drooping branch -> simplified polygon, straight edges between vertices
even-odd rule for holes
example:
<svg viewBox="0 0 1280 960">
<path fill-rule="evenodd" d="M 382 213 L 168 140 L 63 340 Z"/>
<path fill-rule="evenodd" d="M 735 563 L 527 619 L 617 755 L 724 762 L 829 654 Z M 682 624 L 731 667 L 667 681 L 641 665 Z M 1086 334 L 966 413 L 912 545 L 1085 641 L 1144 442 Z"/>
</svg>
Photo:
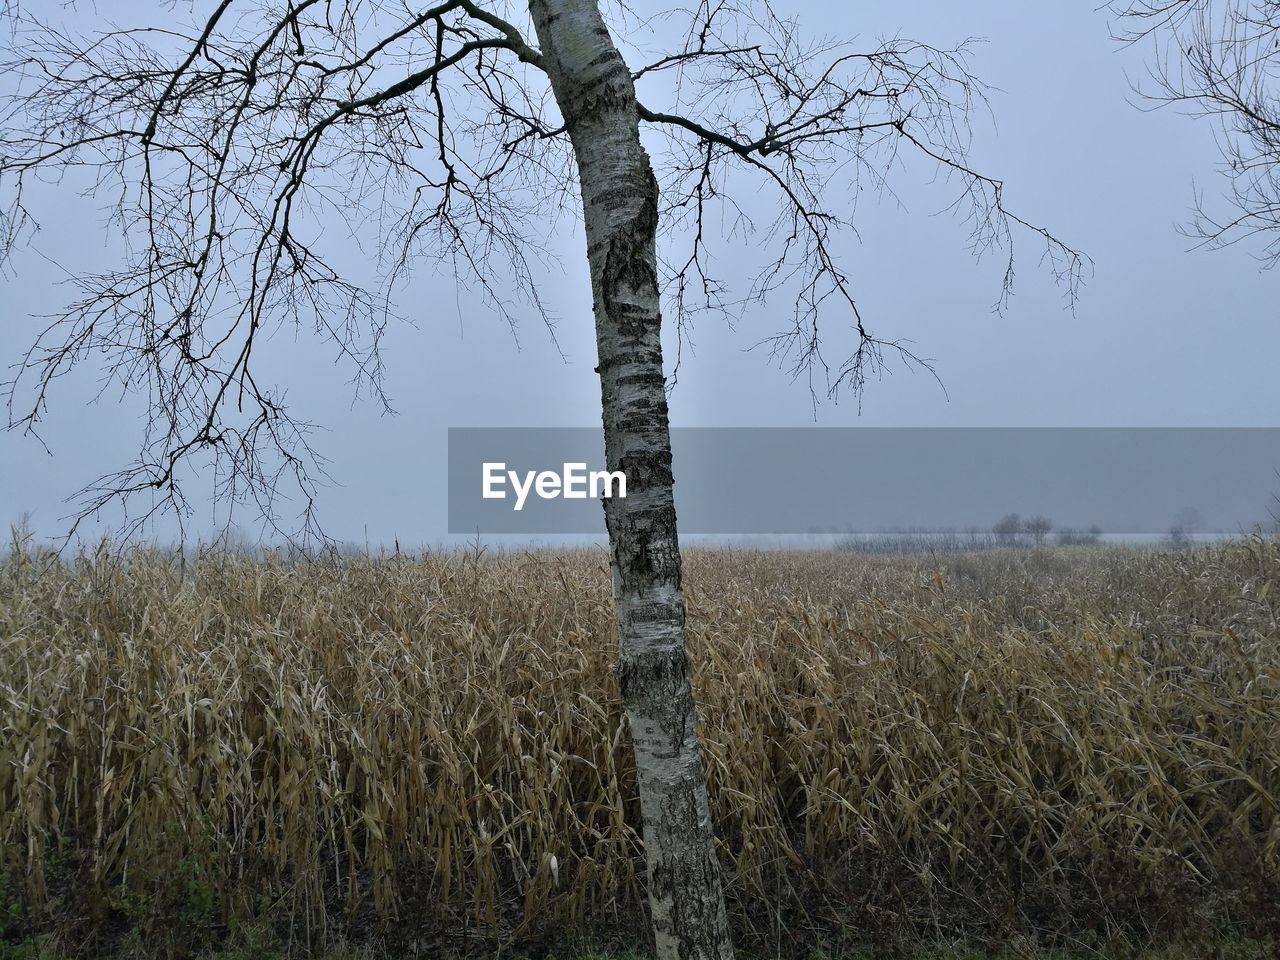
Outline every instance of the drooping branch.
<svg viewBox="0 0 1280 960">
<path fill-rule="evenodd" d="M 1142 0 L 1111 5 L 1120 14 L 1118 38 L 1131 43 L 1149 39 L 1154 55 L 1146 83 L 1134 86 L 1137 93 L 1153 106 L 1175 106 L 1214 121 L 1224 164 L 1226 214 L 1215 212 L 1202 196 L 1196 196 L 1196 216 L 1183 230 L 1200 245 L 1215 249 L 1256 237 L 1262 240 L 1260 259 L 1269 268 L 1280 262 L 1280 45 L 1280 4 L 1273 0 Z"/>
<path fill-rule="evenodd" d="M 654 95 L 643 92 L 642 119 L 667 133 L 669 149 L 663 185 L 669 235 L 689 250 L 667 264 L 667 282 L 681 327 L 696 308 L 720 311 L 754 305 L 782 292 L 796 300 L 791 326 L 765 341 L 798 375 L 823 370 L 826 390 L 862 389 L 868 376 L 881 371 L 886 353 L 927 366 L 903 341 L 880 339 L 867 330 L 852 283 L 835 251 L 841 236 L 856 233 L 852 213 L 838 213 L 866 180 L 881 193 L 891 194 L 890 173 L 910 161 L 903 148 L 959 184 L 955 207 L 970 224 L 970 246 L 976 257 L 999 247 L 1008 255 L 997 308 L 1003 308 L 1012 289 L 1016 232 L 1028 233 L 1044 244 L 1045 259 L 1072 304 L 1089 263 L 1083 255 L 1007 208 L 1002 182 L 975 169 L 968 160 L 969 119 L 986 95 L 969 68 L 970 42 L 949 51 L 899 39 L 884 43 L 870 53 L 853 53 L 848 43 L 803 43 L 795 22 L 781 19 L 767 2 L 703 1 L 687 18 L 683 47 L 633 72 L 637 78 L 669 78 L 657 94 L 673 105 L 654 110 Z M 758 178 L 777 200 L 777 216 L 768 234 L 776 249 L 747 296 L 734 302 L 724 298 L 724 285 L 710 275 L 705 220 L 709 203 L 725 203 L 730 176 L 744 170 Z M 850 321 L 855 347 L 842 363 L 830 367 L 823 358 L 821 314 L 836 303 Z M 750 218 L 735 203 L 733 217 L 742 223 Z"/>
<path fill-rule="evenodd" d="M 53 382 L 90 356 L 104 355 L 109 377 L 126 389 L 147 392 L 153 413 L 137 461 L 81 492 L 81 516 L 140 495 L 149 502 L 127 522 L 131 531 L 161 508 L 189 509 L 177 481 L 196 457 L 209 454 L 224 495 L 252 501 L 270 517 L 277 496 L 298 496 L 305 527 L 324 466 L 307 439 L 311 425 L 292 416 L 281 390 L 265 386 L 255 362 L 264 333 L 288 323 L 328 339 L 360 392 L 391 409 L 383 387 L 382 338 L 395 314 L 392 291 L 422 255 L 445 264 L 514 326 L 520 297 L 546 320 L 530 259 L 546 255 L 530 227 L 563 183 L 529 176 L 530 169 L 554 167 L 560 131 L 544 119 L 546 104 L 514 70 L 540 58 L 514 25 L 470 0 L 448 0 L 408 17 L 398 3 L 293 1 L 274 12 L 260 3 L 240 14 L 225 0 L 191 30 L 147 26 L 83 36 L 10 7 L 4 68 L 18 83 L 0 111 L 0 183 L 10 201 L 0 219 L 0 256 L 8 255 L 36 226 L 26 203 L 38 181 L 55 177 L 115 195 L 112 218 L 128 244 L 121 268 L 76 278 L 81 294 L 46 326 L 6 383 L 9 426 L 37 434 Z M 381 268 L 370 281 L 334 259 L 334 249 L 317 213 L 379 246 Z"/>
</svg>

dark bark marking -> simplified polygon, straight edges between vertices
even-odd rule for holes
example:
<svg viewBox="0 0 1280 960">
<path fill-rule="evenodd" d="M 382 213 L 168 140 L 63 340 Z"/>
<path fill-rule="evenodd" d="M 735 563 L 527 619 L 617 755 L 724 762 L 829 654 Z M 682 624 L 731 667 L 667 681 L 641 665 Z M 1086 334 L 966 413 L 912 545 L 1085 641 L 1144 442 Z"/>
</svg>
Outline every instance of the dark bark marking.
<svg viewBox="0 0 1280 960">
<path fill-rule="evenodd" d="M 631 219 L 614 230 L 606 250 L 601 279 L 601 295 L 605 312 L 626 336 L 640 336 L 650 324 L 657 325 L 660 321 L 660 315 L 631 316 L 632 311 L 618 308 L 610 292 L 622 283 L 632 290 L 656 288 L 658 280 L 653 256 L 652 241 L 658 222 L 658 184 L 650 166 L 646 163 L 644 169 L 646 181 L 639 209 Z"/>
</svg>

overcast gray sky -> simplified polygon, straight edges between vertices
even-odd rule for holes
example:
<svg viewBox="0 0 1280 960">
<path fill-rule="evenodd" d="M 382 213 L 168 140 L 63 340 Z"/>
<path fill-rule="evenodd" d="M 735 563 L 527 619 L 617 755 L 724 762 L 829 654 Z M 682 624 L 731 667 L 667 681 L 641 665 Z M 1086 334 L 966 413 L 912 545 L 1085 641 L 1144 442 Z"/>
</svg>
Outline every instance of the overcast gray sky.
<svg viewBox="0 0 1280 960">
<path fill-rule="evenodd" d="M 860 206 L 861 242 L 842 249 L 871 328 L 881 336 L 910 338 L 920 354 L 933 358 L 950 398 L 925 374 L 902 370 L 868 386 L 860 408 L 851 398 L 813 408 L 809 392 L 750 345 L 779 326 L 766 315 L 749 315 L 733 330 L 712 319 L 698 326 L 670 404 L 673 424 L 690 426 L 1276 426 L 1280 387 L 1274 368 L 1280 342 L 1274 281 L 1243 246 L 1216 253 L 1194 251 L 1174 227 L 1188 218 L 1195 185 L 1216 196 L 1218 155 L 1209 124 L 1169 111 L 1136 110 L 1128 77 L 1141 77 L 1150 58 L 1147 47 L 1122 48 L 1110 38 L 1108 16 L 1081 3 L 998 0 L 966 4 L 937 0 L 868 4 L 810 1 L 791 4 L 809 30 L 864 38 L 896 33 L 945 47 L 972 35 L 986 39 L 973 58 L 974 72 L 993 86 L 994 123 L 980 116 L 973 151 L 974 166 L 1006 180 L 1008 205 L 1090 255 L 1097 266 L 1073 317 L 1046 272 L 1035 268 L 1039 250 L 1024 237 L 1016 293 L 1003 317 L 992 313 L 1003 264 L 993 258 L 976 265 L 966 252 L 964 227 L 937 212 L 949 194 L 902 177 L 894 184 L 908 211 Z M 280 337 L 273 346 L 271 375 L 287 388 L 294 411 L 330 428 L 316 439 L 337 483 L 323 492 L 320 517 L 331 536 L 355 541 L 429 543 L 445 539 L 446 429 L 451 426 L 593 426 L 600 422 L 588 280 L 579 235 L 570 223 L 552 242 L 564 258 L 564 272 L 547 275 L 543 293 L 559 319 L 560 356 L 535 316 L 521 326 L 518 346 L 506 325 L 457 296 L 450 278 L 419 275 L 400 303 L 419 326 L 394 330 L 389 340 L 387 387 L 400 416 L 385 419 L 370 405 L 356 403 L 324 346 Z M 35 440 L 0 432 L 0 513 L 12 521 L 27 512 L 41 535 L 58 534 L 66 496 L 99 473 L 132 459 L 143 405 L 108 394 L 95 403 L 96 371 L 89 365 L 60 384 L 43 429 L 52 457 Z M 37 329 L 29 314 L 54 310 L 69 294 L 43 252 L 72 267 L 110 262 L 112 245 L 106 230 L 89 228 L 101 205 L 59 195 L 35 210 L 45 226 L 31 249 L 17 253 L 0 285 L 4 317 L 2 359 L 11 362 Z M 109 6 L 116 20 L 127 23 L 155 5 L 122 0 Z M 214 523 L 206 512 L 195 529 Z"/>
</svg>

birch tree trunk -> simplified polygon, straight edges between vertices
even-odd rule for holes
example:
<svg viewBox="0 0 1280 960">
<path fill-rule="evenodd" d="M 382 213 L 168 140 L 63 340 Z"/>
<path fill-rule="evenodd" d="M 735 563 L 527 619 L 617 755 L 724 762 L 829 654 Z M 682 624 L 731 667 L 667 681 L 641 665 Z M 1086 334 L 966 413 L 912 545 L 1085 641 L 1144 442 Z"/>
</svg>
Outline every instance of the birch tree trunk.
<svg viewBox="0 0 1280 960">
<path fill-rule="evenodd" d="M 631 76 L 601 17 L 596 0 L 531 0 L 530 5 L 542 55 L 575 151 L 582 194 L 594 304 L 608 470 L 624 470 L 628 481 L 627 498 L 606 500 L 618 625 L 620 683 L 637 762 L 648 891 L 659 960 L 729 960 L 732 955 L 684 648 L 684 606 L 673 494 L 672 462 L 660 333 L 661 322 L 656 260 L 658 186 L 639 136 L 638 108 Z"/>
</svg>

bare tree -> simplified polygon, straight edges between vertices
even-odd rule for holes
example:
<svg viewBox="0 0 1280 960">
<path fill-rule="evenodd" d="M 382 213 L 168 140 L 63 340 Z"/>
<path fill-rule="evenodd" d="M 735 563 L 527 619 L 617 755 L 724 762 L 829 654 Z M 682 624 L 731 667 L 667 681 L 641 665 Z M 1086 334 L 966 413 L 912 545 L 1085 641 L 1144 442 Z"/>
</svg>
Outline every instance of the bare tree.
<svg viewBox="0 0 1280 960">
<path fill-rule="evenodd" d="M 1020 515 L 1014 511 L 1002 517 L 991 529 L 999 542 L 1005 545 L 1015 545 L 1024 528 L 1023 521 Z"/>
<path fill-rule="evenodd" d="M 303 523 L 312 525 L 319 460 L 309 432 L 259 370 L 262 339 L 282 324 L 314 328 L 346 363 L 358 387 L 384 404 L 379 339 L 396 314 L 392 287 L 417 260 L 435 258 L 510 321 L 542 312 L 538 286 L 544 211 L 580 193 L 593 297 L 608 469 L 626 472 L 629 496 L 606 503 L 616 597 L 621 687 L 638 769 L 649 897 L 659 958 L 728 958 L 731 952 L 684 648 L 684 617 L 660 328 L 663 297 L 681 328 L 699 310 L 736 310 L 782 297 L 788 320 L 769 343 L 796 371 L 829 390 L 861 387 L 892 356 L 915 360 L 902 343 L 871 333 L 838 255 L 860 181 L 883 188 L 909 155 L 950 179 L 975 252 L 1007 250 L 1002 297 L 1012 284 L 1014 233 L 1027 232 L 1072 297 L 1085 264 L 1080 255 L 1006 208 L 1003 182 L 970 167 L 966 157 L 970 116 L 984 96 L 969 68 L 969 44 L 949 50 L 895 38 L 863 53 L 848 45 L 808 41 L 765 0 L 692 0 L 658 19 L 666 49 L 646 58 L 639 49 L 647 24 L 597 0 L 445 0 L 430 6 L 391 0 L 209 0 L 193 26 L 159 12 L 144 26 L 84 34 L 11 6 L 6 71 L 16 84 L 0 107 L 0 176 L 7 201 L 1 229 L 6 253 L 32 228 L 32 179 L 79 175 L 114 206 L 112 225 L 127 241 L 118 270 L 78 276 L 79 292 L 19 361 L 9 392 L 10 425 L 34 432 L 56 379 L 89 356 L 102 357 L 121 386 L 146 393 L 153 411 L 136 461 L 84 490 L 83 512 L 122 500 L 134 525 L 160 509 L 190 510 L 181 482 L 199 465 L 213 465 L 222 497 L 255 503 L 270 519 L 284 490 L 301 496 Z M 751 185 L 777 202 L 765 269 L 742 295 L 732 297 L 710 271 L 711 225 L 726 212 L 738 227 L 748 218 L 730 193 Z M 346 222 L 356 231 L 372 216 L 381 242 L 377 283 L 335 259 L 322 223 Z M 829 314 L 850 332 L 844 360 L 828 363 L 818 329 Z M 656 167 L 641 142 L 642 126 L 662 145 Z"/>
<path fill-rule="evenodd" d="M 1059 531 L 1056 536 L 1056 541 L 1059 545 L 1070 546 L 1086 546 L 1099 544 L 1103 533 L 1102 528 L 1095 524 L 1086 529 L 1065 528 Z"/>
<path fill-rule="evenodd" d="M 1155 48 L 1149 83 L 1138 91 L 1154 103 L 1178 105 L 1215 122 L 1227 180 L 1226 213 L 1216 213 L 1197 195 L 1196 216 L 1185 232 L 1210 248 L 1224 247 L 1253 236 L 1263 238 L 1262 261 L 1270 267 L 1280 259 L 1280 2 L 1272 0 L 1128 0 L 1111 4 L 1121 14 L 1121 38 L 1131 42 L 1148 38 Z"/>
<path fill-rule="evenodd" d="M 1193 535 L 1204 532 L 1205 520 L 1201 511 L 1194 507 L 1186 507 L 1178 512 L 1173 521 L 1174 525 L 1181 528 L 1186 534 Z"/>
<path fill-rule="evenodd" d="M 1033 543 L 1038 546 L 1042 546 L 1053 527 L 1052 521 L 1043 515 L 1035 515 L 1024 522 L 1023 529 L 1026 534 L 1031 537 Z"/>
</svg>

